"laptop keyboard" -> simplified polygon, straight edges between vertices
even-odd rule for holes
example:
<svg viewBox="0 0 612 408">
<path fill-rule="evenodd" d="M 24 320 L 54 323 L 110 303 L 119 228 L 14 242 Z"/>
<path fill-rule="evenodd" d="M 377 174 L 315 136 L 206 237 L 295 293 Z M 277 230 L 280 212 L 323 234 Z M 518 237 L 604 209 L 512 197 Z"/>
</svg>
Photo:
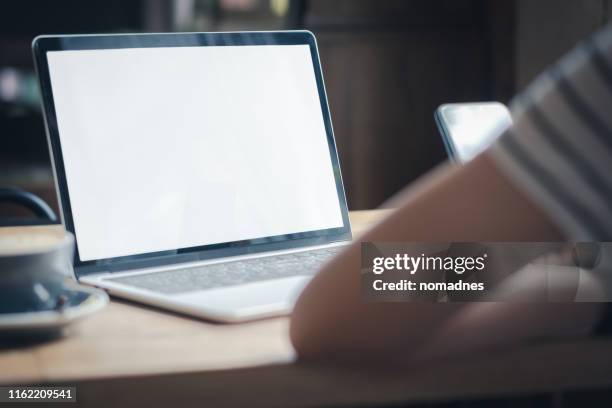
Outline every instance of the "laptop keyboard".
<svg viewBox="0 0 612 408">
<path fill-rule="evenodd" d="M 300 252 L 289 254 L 272 256 L 193 267 L 182 269 L 176 269 L 122 277 L 106 278 L 106 280 L 165 294 L 174 294 L 243 284 L 248 283 L 302 275 L 311 276 L 315 274 L 324 263 L 340 251 L 344 247 L 336 247 Z"/>
</svg>

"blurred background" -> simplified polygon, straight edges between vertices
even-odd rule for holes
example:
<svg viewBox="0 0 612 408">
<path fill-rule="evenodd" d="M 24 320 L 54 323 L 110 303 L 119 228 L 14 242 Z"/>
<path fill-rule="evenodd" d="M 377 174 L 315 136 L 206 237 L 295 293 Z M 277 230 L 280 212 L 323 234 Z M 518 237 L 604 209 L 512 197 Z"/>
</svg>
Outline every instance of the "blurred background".
<svg viewBox="0 0 612 408">
<path fill-rule="evenodd" d="M 19 187 L 38 194 L 53 207 L 57 207 L 30 46 L 33 37 L 40 34 L 296 29 L 307 28 L 317 35 L 349 206 L 352 210 L 376 207 L 396 191 L 445 159 L 444 149 L 433 120 L 433 112 L 439 104 L 450 102 L 497 100 L 506 103 L 544 68 L 564 53 L 582 38 L 608 22 L 612 16 L 612 0 L 118 0 L 21 0 L 2 2 L 0 16 L 0 185 Z M 0 215 L 18 215 L 18 208 L 0 207 Z"/>
</svg>

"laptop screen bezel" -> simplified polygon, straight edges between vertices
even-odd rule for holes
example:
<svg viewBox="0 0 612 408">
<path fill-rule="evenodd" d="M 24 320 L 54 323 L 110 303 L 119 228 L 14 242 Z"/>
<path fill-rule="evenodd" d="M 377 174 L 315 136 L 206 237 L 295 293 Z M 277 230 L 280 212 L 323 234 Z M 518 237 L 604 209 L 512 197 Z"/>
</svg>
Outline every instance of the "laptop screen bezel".
<svg viewBox="0 0 612 408">
<path fill-rule="evenodd" d="M 77 235 L 75 242 L 74 268 L 77 276 L 83 276 L 88 274 L 157 266 L 278 250 L 283 250 L 350 240 L 351 234 L 347 205 L 329 109 L 315 37 L 310 31 L 276 31 L 268 32 L 177 33 L 155 34 L 64 35 L 36 37 L 32 44 L 34 59 L 39 78 L 47 136 L 63 224 L 67 230 L 76 235 L 68 190 L 47 58 L 47 53 L 51 51 L 120 49 L 130 48 L 261 45 L 308 45 L 310 50 L 338 196 L 343 223 L 342 227 L 215 244 L 87 261 L 80 261 Z"/>
</svg>

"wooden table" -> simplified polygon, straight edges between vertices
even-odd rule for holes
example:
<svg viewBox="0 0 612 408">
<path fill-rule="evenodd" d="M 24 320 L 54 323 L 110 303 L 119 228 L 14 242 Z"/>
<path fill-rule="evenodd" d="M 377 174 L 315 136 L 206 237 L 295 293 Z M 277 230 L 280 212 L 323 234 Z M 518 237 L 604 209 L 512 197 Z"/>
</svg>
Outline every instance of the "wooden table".
<svg viewBox="0 0 612 408">
<path fill-rule="evenodd" d="M 0 348 L 0 384 L 76 384 L 79 403 L 84 406 L 196 406 L 201 407 L 238 406 L 329 406 L 405 402 L 443 401 L 467 398 L 542 394 L 558 396 L 560 392 L 605 387 L 612 384 L 612 341 L 597 339 L 539 344 L 524 348 L 479 356 L 471 356 L 426 366 L 397 370 L 379 368 L 366 370 L 357 368 L 297 363 L 287 335 L 288 318 L 277 318 L 242 324 L 227 325 L 215 324 L 114 299 L 105 310 L 73 326 L 64 338 L 49 343 Z M 383 215 L 381 211 L 351 212 L 351 222 L 357 235 Z M 1 229 L 0 233 L 10 233 L 10 229 Z"/>
</svg>

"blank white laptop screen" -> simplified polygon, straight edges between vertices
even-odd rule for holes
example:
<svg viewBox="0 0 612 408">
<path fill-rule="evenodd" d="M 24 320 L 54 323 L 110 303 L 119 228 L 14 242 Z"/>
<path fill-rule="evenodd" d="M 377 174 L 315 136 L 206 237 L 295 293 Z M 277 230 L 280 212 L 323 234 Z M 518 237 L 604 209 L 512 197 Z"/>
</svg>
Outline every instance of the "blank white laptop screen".
<svg viewBox="0 0 612 408">
<path fill-rule="evenodd" d="M 81 261 L 92 260 L 341 227 L 343 222 L 309 45 L 264 45 L 117 49 L 48 52 L 47 57 L 72 213 Z"/>
</svg>

